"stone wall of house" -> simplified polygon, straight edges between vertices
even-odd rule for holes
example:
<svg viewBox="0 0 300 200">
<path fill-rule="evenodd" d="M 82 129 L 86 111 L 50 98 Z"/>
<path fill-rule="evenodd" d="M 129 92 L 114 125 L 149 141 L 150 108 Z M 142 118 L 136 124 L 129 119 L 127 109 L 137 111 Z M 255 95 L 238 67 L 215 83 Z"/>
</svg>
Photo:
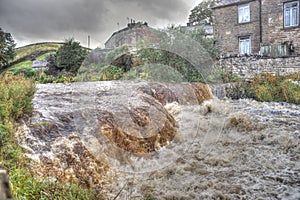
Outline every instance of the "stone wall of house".
<svg viewBox="0 0 300 200">
<path fill-rule="evenodd" d="M 217 43 L 221 50 L 222 54 L 239 54 L 239 48 L 238 37 L 250 35 L 251 37 L 252 53 L 258 54 L 260 49 L 260 35 L 259 12 L 259 0 L 249 0 L 250 10 L 250 23 L 238 24 L 238 3 L 216 8 L 214 10 L 214 34 L 218 41 Z M 284 28 L 284 3 L 294 1 L 292 0 L 262 0 L 262 47 L 271 46 L 276 47 L 284 44 L 288 44 L 292 40 L 295 50 L 295 54 L 300 54 L 300 26 L 289 28 Z M 298 1 L 300 5 L 300 0 L 293 0 Z"/>
<path fill-rule="evenodd" d="M 265 57 L 255 56 L 233 56 L 227 57 L 222 58 L 216 63 L 217 67 L 223 70 L 227 73 L 231 74 L 235 74 L 242 78 L 247 79 L 254 77 L 261 73 L 267 73 L 284 75 L 296 72 L 300 73 L 300 56 L 296 56 L 276 58 Z"/>
<path fill-rule="evenodd" d="M 252 52 L 258 52 L 260 43 L 259 20 L 259 1 L 249 1 L 250 9 L 250 22 L 241 24 L 238 23 L 238 4 L 218 8 L 214 9 L 214 34 L 217 39 L 217 45 L 219 46 L 223 53 L 230 54 L 239 54 L 239 37 L 246 36 L 251 36 L 251 46 Z"/>
<path fill-rule="evenodd" d="M 291 0 L 266 0 L 262 1 L 262 14 L 263 12 L 262 18 L 263 30 L 262 28 L 263 33 L 263 37 L 262 38 L 263 42 L 263 46 L 274 45 L 280 45 L 284 43 L 284 42 L 293 41 L 296 53 L 300 54 L 300 26 L 292 28 L 284 28 L 284 12 L 283 10 L 284 6 L 284 2 L 291 2 Z M 300 0 L 297 0 L 299 3 L 300 4 Z"/>
<path fill-rule="evenodd" d="M 136 49 L 137 44 L 139 39 L 141 39 L 144 37 L 150 37 L 154 29 L 150 28 L 147 24 L 145 24 L 138 22 L 139 23 L 132 24 L 128 24 L 128 27 L 116 32 L 109 38 L 105 44 L 105 48 L 108 49 L 113 49 L 119 47 L 123 45 L 127 45 L 130 49 Z"/>
</svg>

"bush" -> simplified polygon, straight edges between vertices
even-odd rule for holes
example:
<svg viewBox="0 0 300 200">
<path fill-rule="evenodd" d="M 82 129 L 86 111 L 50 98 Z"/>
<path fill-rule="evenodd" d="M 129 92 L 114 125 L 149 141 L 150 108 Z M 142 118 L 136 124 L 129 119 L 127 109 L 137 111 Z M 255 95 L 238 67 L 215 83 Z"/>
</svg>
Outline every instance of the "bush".
<svg viewBox="0 0 300 200">
<path fill-rule="evenodd" d="M 101 76 L 100 80 L 102 81 L 115 80 L 119 80 L 122 76 L 124 72 L 122 68 L 116 66 L 110 65 L 111 66 L 104 67 L 100 73 L 100 78 Z"/>
<path fill-rule="evenodd" d="M 148 66 L 151 64 L 154 66 L 165 66 L 165 69 L 161 68 L 161 70 L 165 70 L 170 71 L 169 73 L 175 74 L 174 73 L 180 74 L 183 76 L 179 78 L 181 79 L 182 77 L 185 81 L 192 82 L 205 82 L 201 74 L 196 67 L 187 60 L 184 58 L 174 53 L 163 50 L 159 50 L 147 48 L 145 48 L 138 51 L 138 58 L 145 63 L 141 63 Z M 178 81 L 176 77 L 176 79 L 172 81 Z M 141 66 L 136 67 L 140 69 Z"/>
<path fill-rule="evenodd" d="M 269 101 L 284 102 L 298 104 L 300 104 L 300 85 L 295 82 L 300 80 L 299 75 L 298 73 L 293 74 L 286 76 L 274 75 L 267 73 L 263 73 L 265 74 L 261 74 L 252 80 L 252 82 L 247 86 L 247 90 L 249 94 L 259 101 L 264 101 L 271 102 Z"/>
<path fill-rule="evenodd" d="M 55 62 L 58 68 L 62 70 L 63 69 L 71 72 L 76 73 L 80 67 L 82 63 L 88 54 L 87 50 L 81 47 L 79 42 L 74 41 L 73 37 L 72 39 L 68 40 L 66 40 L 64 44 L 58 49 L 55 55 Z"/>
</svg>

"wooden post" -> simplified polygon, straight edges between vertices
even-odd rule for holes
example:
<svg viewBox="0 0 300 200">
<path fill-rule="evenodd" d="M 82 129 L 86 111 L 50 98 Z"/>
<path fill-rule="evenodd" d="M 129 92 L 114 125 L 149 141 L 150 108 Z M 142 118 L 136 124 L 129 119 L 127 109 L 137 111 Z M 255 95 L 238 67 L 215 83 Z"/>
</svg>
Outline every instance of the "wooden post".
<svg viewBox="0 0 300 200">
<path fill-rule="evenodd" d="M 12 200 L 12 197 L 10 189 L 9 180 L 7 174 L 5 170 L 1 170 L 0 168 L 0 199 L 3 200 Z"/>
</svg>

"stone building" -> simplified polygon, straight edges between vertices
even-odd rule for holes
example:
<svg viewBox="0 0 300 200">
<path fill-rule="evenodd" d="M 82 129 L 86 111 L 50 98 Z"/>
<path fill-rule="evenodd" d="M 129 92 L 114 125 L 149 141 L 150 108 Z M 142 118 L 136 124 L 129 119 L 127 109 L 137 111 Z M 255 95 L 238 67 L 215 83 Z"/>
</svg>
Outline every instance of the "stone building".
<svg viewBox="0 0 300 200">
<path fill-rule="evenodd" d="M 300 0 L 223 0 L 213 8 L 214 22 L 214 33 L 217 39 L 217 43 L 224 55 L 234 55 L 257 54 L 276 57 L 281 56 L 295 55 L 300 54 L 300 25 L 299 20 L 300 16 L 299 12 Z"/>
<path fill-rule="evenodd" d="M 194 31 L 198 29 L 203 29 L 205 32 L 205 37 L 211 38 L 212 36 L 213 38 L 213 26 L 211 25 L 192 25 L 188 23 L 187 22 L 187 26 L 181 26 L 179 27 L 187 31 Z"/>
<path fill-rule="evenodd" d="M 154 37 L 153 33 L 155 32 L 155 29 L 149 27 L 147 23 L 137 22 L 137 23 L 133 20 L 131 20 L 130 24 L 129 22 L 126 28 L 120 30 L 113 33 L 110 38 L 106 41 L 105 45 L 105 49 L 112 49 L 125 45 L 127 45 L 131 51 L 135 51 L 137 49 L 138 41 L 141 39 Z"/>
<path fill-rule="evenodd" d="M 48 65 L 48 61 L 46 60 L 34 60 L 32 66 L 32 68 L 37 69 L 45 69 Z"/>
</svg>

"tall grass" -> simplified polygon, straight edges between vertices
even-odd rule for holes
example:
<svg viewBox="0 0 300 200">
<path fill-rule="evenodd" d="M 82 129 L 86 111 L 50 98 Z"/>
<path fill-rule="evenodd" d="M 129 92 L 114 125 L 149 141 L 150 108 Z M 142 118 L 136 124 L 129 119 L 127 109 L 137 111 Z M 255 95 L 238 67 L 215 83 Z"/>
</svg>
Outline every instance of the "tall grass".
<svg viewBox="0 0 300 200">
<path fill-rule="evenodd" d="M 32 110 L 31 101 L 35 91 L 35 86 L 33 80 L 27 79 L 23 76 L 14 76 L 10 73 L 0 76 L 0 167 L 5 169 L 8 171 L 10 179 L 12 192 L 14 199 L 20 200 L 43 199 L 87 199 L 85 200 L 94 199 L 102 199 L 101 194 L 94 190 L 90 189 L 82 188 L 76 184 L 71 184 L 67 185 L 54 181 L 46 180 L 37 180 L 28 168 L 29 162 L 23 154 L 21 148 L 17 143 L 14 136 L 15 129 L 14 125 L 17 120 L 26 114 L 30 114 Z"/>
<path fill-rule="evenodd" d="M 9 73 L 7 73 L 1 77 L 0 82 L 0 125 L 5 126 L 11 124 L 20 117 L 23 113 L 28 113 L 32 110 L 31 101 L 33 97 L 35 90 L 34 84 L 30 79 L 26 79 L 22 76 L 14 76 Z"/>
</svg>

